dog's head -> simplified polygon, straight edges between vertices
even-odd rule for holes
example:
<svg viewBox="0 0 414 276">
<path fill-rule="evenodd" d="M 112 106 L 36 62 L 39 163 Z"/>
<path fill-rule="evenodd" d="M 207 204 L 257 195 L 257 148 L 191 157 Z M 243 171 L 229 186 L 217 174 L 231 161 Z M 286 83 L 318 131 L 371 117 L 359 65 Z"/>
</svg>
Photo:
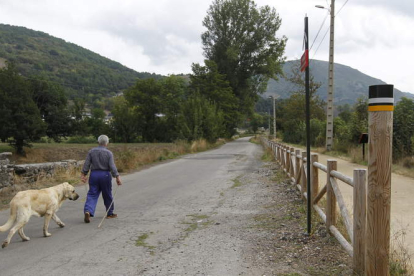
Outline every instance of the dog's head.
<svg viewBox="0 0 414 276">
<path fill-rule="evenodd" d="M 79 196 L 75 191 L 75 188 L 71 185 L 68 183 L 66 182 L 61 184 L 64 186 L 64 198 L 66 198 L 70 200 L 76 200 L 80 197 Z"/>
</svg>

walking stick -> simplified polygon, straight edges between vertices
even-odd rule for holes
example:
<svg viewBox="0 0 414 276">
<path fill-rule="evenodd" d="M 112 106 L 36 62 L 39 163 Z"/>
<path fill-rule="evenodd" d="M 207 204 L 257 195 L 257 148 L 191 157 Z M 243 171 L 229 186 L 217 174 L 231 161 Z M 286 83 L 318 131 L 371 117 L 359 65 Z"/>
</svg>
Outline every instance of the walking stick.
<svg viewBox="0 0 414 276">
<path fill-rule="evenodd" d="M 98 228 L 100 228 L 104 221 L 107 216 L 108 213 L 110 209 L 114 202 L 116 194 L 117 194 L 117 192 L 119 185 L 116 186 L 118 187 L 116 187 L 112 202 L 111 203 L 107 210 L 105 215 L 98 226 Z"/>
<path fill-rule="evenodd" d="M 89 185 L 89 184 L 85 182 L 84 184 L 83 182 L 85 190 L 86 194 L 85 192 L 85 197 L 84 202 L 86 202 L 88 191 L 87 185 Z"/>
</svg>

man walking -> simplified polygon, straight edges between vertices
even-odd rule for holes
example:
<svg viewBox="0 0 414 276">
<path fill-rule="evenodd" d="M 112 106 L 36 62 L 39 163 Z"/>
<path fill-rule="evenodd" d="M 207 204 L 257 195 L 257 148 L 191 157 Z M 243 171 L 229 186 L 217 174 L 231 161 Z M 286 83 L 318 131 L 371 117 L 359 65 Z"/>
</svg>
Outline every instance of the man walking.
<svg viewBox="0 0 414 276">
<path fill-rule="evenodd" d="M 109 142 L 109 138 L 105 135 L 98 136 L 98 142 L 99 146 L 90 150 L 86 158 L 81 174 L 81 181 L 86 183 L 89 170 L 91 170 L 89 181 L 89 190 L 87 194 L 87 197 L 84 208 L 84 223 L 90 223 L 90 217 L 94 217 L 94 215 L 98 199 L 101 191 L 107 213 L 107 218 L 116 218 L 118 215 L 113 213 L 114 208 L 112 192 L 112 177 L 116 178 L 117 185 L 122 185 L 119 174 L 115 165 L 113 155 L 111 151 L 107 149 Z"/>
</svg>

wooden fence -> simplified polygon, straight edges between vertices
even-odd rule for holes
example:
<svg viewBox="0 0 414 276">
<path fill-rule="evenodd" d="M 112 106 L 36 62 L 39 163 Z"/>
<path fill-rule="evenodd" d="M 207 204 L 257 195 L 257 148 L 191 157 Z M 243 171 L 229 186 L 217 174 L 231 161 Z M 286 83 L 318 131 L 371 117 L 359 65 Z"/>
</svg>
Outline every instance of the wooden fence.
<svg viewBox="0 0 414 276">
<path fill-rule="evenodd" d="M 356 274 L 361 276 L 365 271 L 365 266 L 366 246 L 365 242 L 367 214 L 366 205 L 367 192 L 366 191 L 366 180 L 367 170 L 363 169 L 354 169 L 352 178 L 344 175 L 338 171 L 336 160 L 328 160 L 326 165 L 319 163 L 317 154 L 311 153 L 311 168 L 310 177 L 312 201 L 313 208 L 325 223 L 327 228 L 331 234 L 335 237 L 346 251 L 353 259 L 353 267 Z M 307 163 L 306 153 L 283 144 L 262 138 L 262 144 L 271 149 L 276 161 L 278 162 L 288 176 L 299 190 L 304 200 L 307 200 Z M 353 220 L 351 217 L 338 185 L 338 180 L 353 187 Z M 339 213 L 342 217 L 350 241 L 347 240 L 337 227 L 337 206 L 339 206 Z M 319 187 L 319 169 L 326 173 L 326 183 L 323 187 Z M 325 208 L 320 206 L 320 201 L 326 193 L 326 204 Z"/>
</svg>

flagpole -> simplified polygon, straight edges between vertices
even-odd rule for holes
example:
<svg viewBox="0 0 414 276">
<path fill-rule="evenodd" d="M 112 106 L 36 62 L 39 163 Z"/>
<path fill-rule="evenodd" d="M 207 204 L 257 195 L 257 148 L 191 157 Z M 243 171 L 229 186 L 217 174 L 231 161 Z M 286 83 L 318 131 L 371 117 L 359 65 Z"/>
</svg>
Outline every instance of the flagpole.
<svg viewBox="0 0 414 276">
<path fill-rule="evenodd" d="M 307 231 L 309 235 L 311 232 L 311 225 L 312 227 L 311 220 L 312 208 L 311 204 L 312 198 L 311 192 L 310 177 L 311 179 L 310 170 L 311 166 L 310 151 L 310 106 L 309 71 L 309 61 L 308 46 L 309 48 L 308 41 L 308 18 L 306 14 L 305 19 L 305 50 L 307 62 L 307 65 L 305 73 L 306 95 L 306 137 L 307 159 L 307 163 L 306 161 L 307 167 Z"/>
</svg>

